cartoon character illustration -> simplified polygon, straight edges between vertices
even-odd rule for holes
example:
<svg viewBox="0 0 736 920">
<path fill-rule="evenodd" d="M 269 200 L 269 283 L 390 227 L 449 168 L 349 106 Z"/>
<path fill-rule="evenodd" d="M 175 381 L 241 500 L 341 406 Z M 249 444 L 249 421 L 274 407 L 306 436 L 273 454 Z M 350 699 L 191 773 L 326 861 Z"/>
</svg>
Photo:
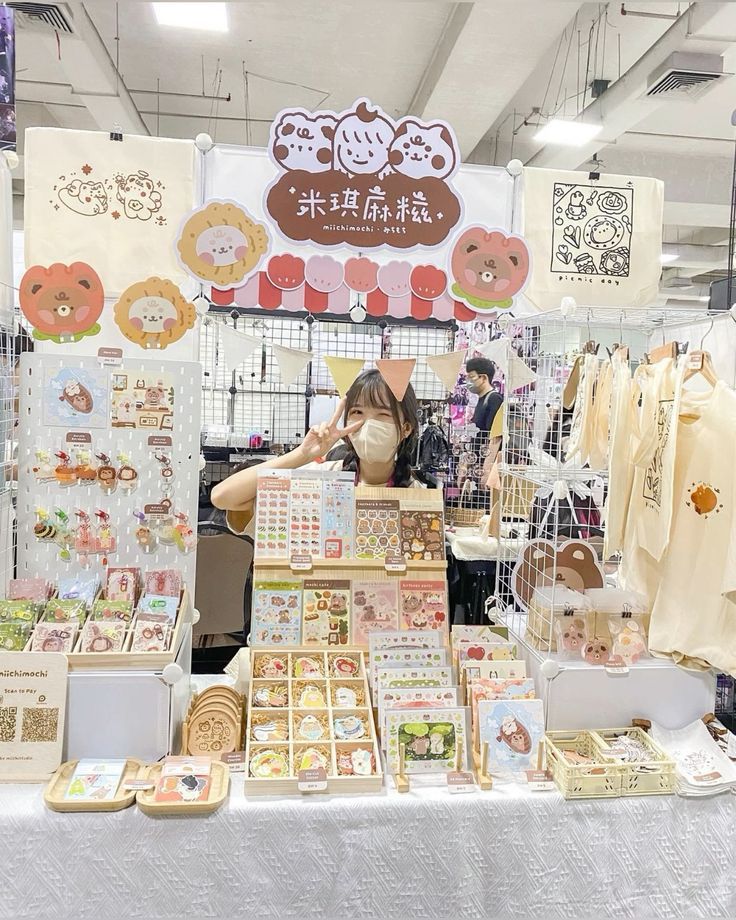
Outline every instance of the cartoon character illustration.
<svg viewBox="0 0 736 920">
<path fill-rule="evenodd" d="M 102 182 L 86 182 L 76 179 L 58 189 L 57 195 L 60 201 L 68 208 L 76 213 L 86 216 L 95 216 L 106 212 L 108 208 L 108 195 Z"/>
<path fill-rule="evenodd" d="M 145 392 L 144 405 L 145 409 L 168 409 L 169 407 L 167 392 L 164 386 L 160 385 L 147 387 Z"/>
<path fill-rule="evenodd" d="M 223 289 L 240 286 L 256 269 L 269 247 L 269 239 L 265 226 L 252 220 L 241 207 L 233 203 L 222 201 L 210 201 L 207 205 L 193 212 L 186 221 L 181 231 L 177 244 L 180 261 L 186 270 L 200 280 L 210 282 L 213 286 Z"/>
<path fill-rule="evenodd" d="M 563 622 L 559 624 L 561 628 L 561 643 L 564 650 L 570 652 L 580 652 L 587 639 L 587 633 L 586 624 L 584 619 L 575 617 L 570 619 L 566 618 Z"/>
<path fill-rule="evenodd" d="M 439 732 L 431 732 L 429 736 L 430 747 L 429 750 L 431 754 L 438 755 L 442 755 L 444 751 L 445 736 Z"/>
<path fill-rule="evenodd" d="M 584 198 L 583 193 L 578 190 L 571 193 L 569 202 L 565 212 L 566 216 L 573 220 L 582 220 L 587 214 L 587 209 L 585 206 L 583 199 Z"/>
<path fill-rule="evenodd" d="M 600 250 L 612 248 L 618 245 L 624 236 L 625 228 L 621 220 L 615 217 L 599 215 L 590 219 L 583 229 L 583 240 L 589 247 Z"/>
<path fill-rule="evenodd" d="M 440 123 L 424 125 L 414 119 L 408 118 L 400 122 L 389 151 L 389 162 L 396 172 L 417 179 L 432 177 L 442 180 L 452 174 L 459 159 L 453 137 L 447 125 Z"/>
<path fill-rule="evenodd" d="M 631 620 L 619 631 L 615 634 L 613 646 L 613 656 L 622 658 L 627 665 L 629 665 L 639 660 L 647 651 L 647 645 L 645 639 L 640 630 L 639 624 L 635 621 Z"/>
<path fill-rule="evenodd" d="M 76 262 L 69 265 L 55 263 L 48 268 L 33 266 L 26 271 L 20 283 L 19 297 L 21 310 L 34 328 L 33 337 L 39 340 L 49 340 L 59 343 L 66 341 L 78 342 L 84 337 L 98 334 L 100 330 L 98 321 L 104 306 L 104 291 L 100 278 L 90 266 L 82 262 Z"/>
<path fill-rule="evenodd" d="M 502 742 L 508 745 L 512 752 L 523 755 L 529 754 L 532 746 L 532 741 L 530 733 L 518 719 L 510 714 L 503 717 L 500 727 L 499 733 L 496 739 L 498 742 Z"/>
<path fill-rule="evenodd" d="M 490 231 L 478 225 L 463 231 L 455 243 L 451 254 L 451 269 L 455 282 L 452 286 L 452 293 L 478 312 L 493 309 L 506 309 L 512 305 L 514 296 L 524 287 L 529 273 L 530 256 L 526 244 L 519 236 L 507 236 L 500 230 Z"/>
<path fill-rule="evenodd" d="M 625 247 L 620 247 L 606 252 L 601 256 L 600 263 L 600 269 L 603 273 L 614 276 L 628 276 L 629 270 L 629 250 Z"/>
<path fill-rule="evenodd" d="M 394 137 L 394 128 L 391 122 L 376 109 L 369 109 L 366 100 L 361 100 L 356 106 L 354 111 L 350 111 L 342 117 L 335 127 L 333 153 L 333 168 L 345 173 L 349 176 L 379 174 L 379 177 L 391 172 L 389 161 L 389 149 Z"/>
<path fill-rule="evenodd" d="M 305 170 L 313 173 L 326 171 L 331 168 L 333 156 L 332 145 L 337 118 L 329 113 L 318 113 L 313 116 L 299 110 L 283 113 L 272 131 L 271 149 L 273 157 L 282 168 L 288 170 Z"/>
<path fill-rule="evenodd" d="M 163 349 L 183 336 L 196 323 L 196 311 L 195 306 L 184 299 L 178 287 L 169 280 L 152 277 L 143 282 L 135 283 L 125 290 L 114 307 L 114 318 L 123 335 L 132 342 L 142 347 Z"/>
<path fill-rule="evenodd" d="M 118 423 L 131 423 L 135 424 L 137 419 L 135 402 L 127 397 L 122 397 L 117 402 L 115 412 Z"/>
<path fill-rule="evenodd" d="M 118 177 L 116 181 L 118 185 L 116 197 L 123 205 L 125 216 L 131 219 L 136 219 L 144 221 L 148 220 L 162 207 L 162 200 L 160 192 L 155 189 L 154 184 L 146 171 L 140 170 L 125 177 Z"/>
<path fill-rule="evenodd" d="M 66 402 L 77 412 L 84 414 L 90 414 L 93 408 L 94 402 L 91 393 L 85 386 L 78 381 L 71 381 L 65 385 L 59 400 L 62 402 Z"/>
<path fill-rule="evenodd" d="M 601 638 L 596 638 L 586 643 L 581 650 L 581 657 L 588 663 L 592 665 L 604 665 L 609 661 L 611 654 L 609 643 Z"/>
<path fill-rule="evenodd" d="M 690 500 L 686 502 L 686 505 L 693 508 L 698 515 L 706 517 L 718 508 L 720 511 L 719 502 L 720 491 L 705 483 L 701 482 L 693 485 L 689 496 Z"/>
<path fill-rule="evenodd" d="M 338 592 L 333 594 L 330 603 L 330 612 L 333 614 L 345 614 L 347 611 L 347 599 L 345 595 Z"/>
</svg>

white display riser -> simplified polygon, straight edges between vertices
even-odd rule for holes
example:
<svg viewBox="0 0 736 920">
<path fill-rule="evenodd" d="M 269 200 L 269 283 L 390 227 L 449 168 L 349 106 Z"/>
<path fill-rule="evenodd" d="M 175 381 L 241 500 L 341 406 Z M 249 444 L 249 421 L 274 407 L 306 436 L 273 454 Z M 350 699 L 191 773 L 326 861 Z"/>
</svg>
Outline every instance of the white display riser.
<svg viewBox="0 0 736 920">
<path fill-rule="evenodd" d="M 70 671 L 65 731 L 64 760 L 135 757 L 146 762 L 155 762 L 170 753 L 180 754 L 181 727 L 185 717 L 190 697 L 192 634 L 191 624 L 187 624 L 175 663 L 166 666 L 166 680 L 161 672 L 129 671 Z M 178 676 L 174 683 L 167 682 Z"/>
<path fill-rule="evenodd" d="M 714 673 L 687 671 L 664 659 L 649 658 L 632 666 L 626 674 L 611 675 L 602 667 L 593 667 L 584 662 L 548 660 L 541 654 L 519 641 L 519 655 L 526 661 L 528 674 L 535 682 L 538 697 L 545 700 L 546 730 L 596 729 L 631 725 L 632 718 L 650 719 L 669 729 L 679 728 L 714 710 L 716 681 Z M 557 675 L 551 679 L 545 677 L 552 661 L 558 666 Z"/>
</svg>

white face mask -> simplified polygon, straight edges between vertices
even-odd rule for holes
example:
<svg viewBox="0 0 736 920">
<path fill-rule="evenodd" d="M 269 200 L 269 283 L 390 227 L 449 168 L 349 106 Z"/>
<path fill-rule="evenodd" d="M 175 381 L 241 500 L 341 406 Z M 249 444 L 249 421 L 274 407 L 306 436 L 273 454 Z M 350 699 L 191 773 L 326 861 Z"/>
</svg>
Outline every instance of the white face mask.
<svg viewBox="0 0 736 920">
<path fill-rule="evenodd" d="M 394 460 L 400 441 L 395 424 L 369 419 L 364 422 L 359 430 L 350 436 L 350 440 L 359 459 L 366 462 L 385 463 Z"/>
</svg>

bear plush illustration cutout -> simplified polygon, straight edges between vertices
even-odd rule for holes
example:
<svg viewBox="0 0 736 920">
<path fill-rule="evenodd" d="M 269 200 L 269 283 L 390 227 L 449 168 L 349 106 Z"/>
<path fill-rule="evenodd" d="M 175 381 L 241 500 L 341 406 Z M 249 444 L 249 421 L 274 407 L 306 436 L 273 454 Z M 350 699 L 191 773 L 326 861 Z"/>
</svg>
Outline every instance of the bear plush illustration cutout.
<svg viewBox="0 0 736 920">
<path fill-rule="evenodd" d="M 561 585 L 575 591 L 582 592 L 590 588 L 600 588 L 604 586 L 604 574 L 595 552 L 591 545 L 581 540 L 569 540 L 557 547 L 549 540 L 539 539 L 526 544 L 514 568 L 512 576 L 512 592 L 519 605 L 523 608 L 528 608 L 535 591 L 539 588 Z"/>
<path fill-rule="evenodd" d="M 520 292 L 526 283 L 529 274 L 530 256 L 525 241 L 517 236 L 507 236 L 502 230 L 491 230 L 475 225 L 463 231 L 457 239 L 451 252 L 451 270 L 454 281 L 452 292 L 455 297 L 464 301 L 477 312 L 499 309 L 507 309 L 512 306 L 514 296 Z"/>
</svg>

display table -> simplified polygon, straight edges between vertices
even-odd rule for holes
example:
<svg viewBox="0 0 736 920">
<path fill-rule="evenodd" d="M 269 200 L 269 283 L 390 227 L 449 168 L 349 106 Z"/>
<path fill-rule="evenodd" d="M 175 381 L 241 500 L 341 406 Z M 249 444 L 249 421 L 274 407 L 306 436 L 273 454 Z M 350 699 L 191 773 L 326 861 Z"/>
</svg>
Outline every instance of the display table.
<svg viewBox="0 0 736 920">
<path fill-rule="evenodd" d="M 233 778 L 229 802 L 209 818 L 147 818 L 134 807 L 115 814 L 56 814 L 44 808 L 41 786 L 0 786 L 0 838 L 3 852 L 1 918 L 160 918 L 205 917 L 352 918 L 541 917 L 548 918 L 615 917 L 736 917 L 736 878 L 732 855 L 736 846 L 736 803 L 731 795 L 691 801 L 672 796 L 565 802 L 556 792 L 530 793 L 511 786 L 491 792 L 450 795 L 445 787 L 425 788 L 399 796 L 392 788 L 378 795 L 244 800 L 241 775 Z"/>
</svg>

